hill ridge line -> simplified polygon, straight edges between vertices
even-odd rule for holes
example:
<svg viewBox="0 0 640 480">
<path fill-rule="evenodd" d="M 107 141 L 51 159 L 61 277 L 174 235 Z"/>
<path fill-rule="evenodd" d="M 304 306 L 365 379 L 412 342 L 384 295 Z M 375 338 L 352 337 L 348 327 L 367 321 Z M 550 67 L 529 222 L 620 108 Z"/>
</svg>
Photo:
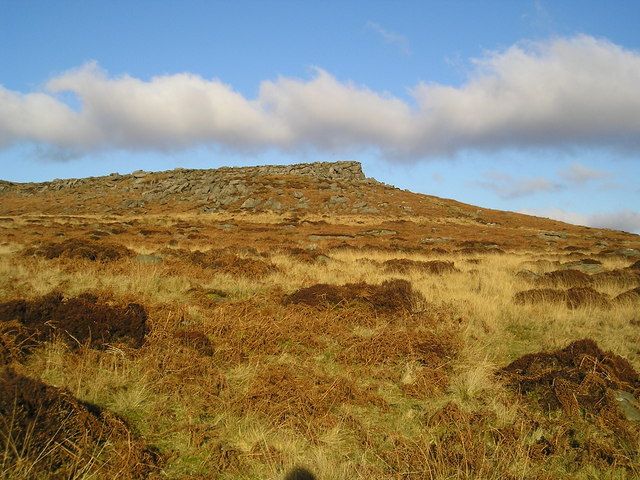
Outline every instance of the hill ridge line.
<svg viewBox="0 0 640 480">
<path fill-rule="evenodd" d="M 166 175 L 179 176 L 200 175 L 204 176 L 213 175 L 244 175 L 252 173 L 259 175 L 293 175 L 308 176 L 323 179 L 350 181 L 367 180 L 362 169 L 362 164 L 357 161 L 335 161 L 309 162 L 293 164 L 245 166 L 224 166 L 215 168 L 191 169 L 180 167 L 168 170 L 156 171 L 137 170 L 127 174 L 113 173 L 107 175 L 59 179 L 41 182 L 16 182 L 0 179 L 0 191 L 16 187 L 22 187 L 37 186 L 42 187 L 50 185 L 63 187 L 72 186 L 89 181 L 94 181 L 134 178 L 141 178 L 151 175 Z"/>
</svg>

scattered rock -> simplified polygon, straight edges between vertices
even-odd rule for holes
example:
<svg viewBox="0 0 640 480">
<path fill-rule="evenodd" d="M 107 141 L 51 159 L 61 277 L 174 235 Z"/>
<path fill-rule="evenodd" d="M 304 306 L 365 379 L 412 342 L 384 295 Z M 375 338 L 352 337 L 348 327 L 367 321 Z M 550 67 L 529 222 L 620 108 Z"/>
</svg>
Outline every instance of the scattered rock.
<svg viewBox="0 0 640 480">
<path fill-rule="evenodd" d="M 577 270 L 587 274 L 599 273 L 605 270 L 601 262 L 598 260 L 587 258 L 585 259 L 578 260 L 576 261 L 568 262 L 561 264 L 561 269 L 572 270 Z"/>
<path fill-rule="evenodd" d="M 309 240 L 315 242 L 315 241 L 336 240 L 349 240 L 355 237 L 351 235 L 345 234 L 324 234 L 321 233 L 317 234 L 312 234 L 308 236 Z"/>
<path fill-rule="evenodd" d="M 372 236 L 377 237 L 388 236 L 397 235 L 398 233 L 397 231 L 388 229 L 371 229 L 373 230 L 368 230 L 360 233 L 360 235 L 367 236 Z"/>
<path fill-rule="evenodd" d="M 330 205 L 339 205 L 344 204 L 348 202 L 348 198 L 347 198 L 343 196 L 335 195 L 334 195 L 329 198 L 328 203 Z"/>
<path fill-rule="evenodd" d="M 267 210 L 270 210 L 276 212 L 282 211 L 283 207 L 282 203 L 278 201 L 279 200 L 273 198 L 269 198 L 263 203 L 262 207 Z"/>
<path fill-rule="evenodd" d="M 542 232 L 538 233 L 538 237 L 544 240 L 553 241 L 557 241 L 559 240 L 566 239 L 568 235 L 567 234 L 563 232 L 551 231 L 544 231 L 546 232 Z"/>
<path fill-rule="evenodd" d="M 240 207 L 242 209 L 248 209 L 252 210 L 256 208 L 260 205 L 261 201 L 260 200 L 255 198 L 249 197 L 244 201 Z"/>
<path fill-rule="evenodd" d="M 138 263 L 145 264 L 159 264 L 163 262 L 163 258 L 161 256 L 157 255 L 144 254 L 140 254 L 135 257 L 135 259 Z"/>
</svg>

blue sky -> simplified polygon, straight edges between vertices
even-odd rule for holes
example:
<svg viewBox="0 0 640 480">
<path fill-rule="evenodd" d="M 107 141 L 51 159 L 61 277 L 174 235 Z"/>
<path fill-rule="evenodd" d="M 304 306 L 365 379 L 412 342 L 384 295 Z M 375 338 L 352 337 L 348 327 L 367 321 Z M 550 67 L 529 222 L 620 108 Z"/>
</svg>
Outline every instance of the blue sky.
<svg viewBox="0 0 640 480">
<path fill-rule="evenodd" d="M 18 182 L 178 167 L 209 168 L 221 166 L 347 159 L 361 160 L 368 175 L 401 187 L 492 208 L 530 212 L 580 223 L 640 231 L 640 37 L 640 2 L 623 1 L 369 2 L 176 2 L 72 1 L 47 2 L 0 0 L 0 177 Z"/>
</svg>

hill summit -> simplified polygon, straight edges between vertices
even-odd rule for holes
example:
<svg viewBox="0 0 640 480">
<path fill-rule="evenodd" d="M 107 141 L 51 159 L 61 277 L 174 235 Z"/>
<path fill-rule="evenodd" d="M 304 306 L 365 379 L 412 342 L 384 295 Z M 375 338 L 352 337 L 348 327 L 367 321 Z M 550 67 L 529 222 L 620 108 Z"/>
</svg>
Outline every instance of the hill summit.
<svg viewBox="0 0 640 480">
<path fill-rule="evenodd" d="M 329 247 L 340 242 L 361 244 L 364 238 L 374 236 L 382 237 L 377 243 L 390 243 L 403 249 L 446 248 L 482 248 L 519 249 L 570 246 L 622 249 L 637 247 L 638 237 L 634 235 L 565 224 L 561 222 L 514 213 L 481 208 L 450 200 L 403 190 L 366 177 L 360 163 L 355 161 L 340 161 L 245 167 L 226 167 L 214 169 L 177 169 L 159 172 L 137 171 L 125 175 L 116 173 L 99 177 L 68 179 L 37 183 L 0 182 L 0 215 L 46 215 L 61 216 L 96 215 L 133 216 L 196 215 L 217 214 L 246 219 L 252 215 L 273 215 L 273 219 L 321 220 L 334 226 L 300 228 L 285 232 L 288 241 L 296 241 L 300 234 L 304 239 L 325 240 Z M 240 243 L 259 240 L 243 234 L 232 240 Z M 282 228 L 268 224 L 262 228 L 280 236 Z"/>
</svg>

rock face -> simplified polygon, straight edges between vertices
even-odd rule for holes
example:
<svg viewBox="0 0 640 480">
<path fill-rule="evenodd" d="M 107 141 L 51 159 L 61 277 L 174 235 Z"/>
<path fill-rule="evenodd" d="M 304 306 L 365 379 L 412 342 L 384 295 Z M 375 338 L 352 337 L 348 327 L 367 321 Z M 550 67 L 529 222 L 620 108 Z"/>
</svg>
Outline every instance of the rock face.
<svg viewBox="0 0 640 480">
<path fill-rule="evenodd" d="M 310 204 L 303 187 L 308 186 L 307 190 L 325 190 L 329 192 L 329 205 L 333 207 L 352 207 L 345 193 L 349 188 L 363 182 L 378 183 L 365 177 L 360 163 L 353 161 L 340 161 L 252 167 L 229 167 L 201 170 L 180 168 L 162 172 L 147 172 L 139 170 L 127 175 L 113 173 L 107 176 L 76 179 L 55 180 L 41 183 L 16 183 L 0 181 L 0 198 L 6 195 L 13 195 L 20 197 L 73 195 L 78 209 L 87 206 L 88 201 L 94 208 L 102 199 L 120 197 L 114 202 L 104 202 L 107 211 L 118 213 L 125 209 L 145 208 L 152 204 L 164 205 L 171 203 L 188 203 L 203 212 L 213 212 L 221 210 L 268 211 L 278 212 L 287 209 L 308 209 Z M 294 191 L 285 193 L 292 185 L 299 188 Z"/>
</svg>

